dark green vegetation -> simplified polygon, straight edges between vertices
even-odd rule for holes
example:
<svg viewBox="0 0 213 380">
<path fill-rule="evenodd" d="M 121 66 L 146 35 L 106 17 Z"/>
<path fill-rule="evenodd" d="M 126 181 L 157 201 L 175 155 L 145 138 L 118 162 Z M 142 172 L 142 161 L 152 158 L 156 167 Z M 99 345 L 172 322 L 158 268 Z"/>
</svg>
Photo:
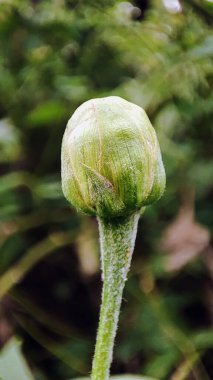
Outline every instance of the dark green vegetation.
<svg viewBox="0 0 213 380">
<path fill-rule="evenodd" d="M 101 285 L 99 272 L 97 228 L 95 219 L 75 213 L 63 197 L 60 182 L 60 154 L 61 140 L 68 118 L 83 101 L 96 97 L 118 95 L 141 106 L 145 109 L 157 131 L 167 175 L 167 189 L 164 196 L 156 205 L 148 207 L 140 223 L 129 279 L 126 285 L 112 369 L 112 373 L 136 373 L 167 380 L 211 380 L 213 376 L 213 305 L 213 250 L 210 244 L 210 235 L 213 223 L 212 202 L 212 139 L 213 95 L 211 91 L 213 79 L 213 36 L 211 32 L 212 4 L 206 1 L 182 1 L 182 12 L 172 13 L 158 1 L 134 1 L 134 5 L 106 0 L 96 1 L 41 1 L 11 0 L 0 2 L 0 174 L 0 238 L 1 242 L 0 263 L 0 339 L 2 344 L 14 333 L 22 338 L 24 352 L 31 366 L 36 380 L 63 380 L 87 374 L 90 369 L 97 327 Z"/>
</svg>

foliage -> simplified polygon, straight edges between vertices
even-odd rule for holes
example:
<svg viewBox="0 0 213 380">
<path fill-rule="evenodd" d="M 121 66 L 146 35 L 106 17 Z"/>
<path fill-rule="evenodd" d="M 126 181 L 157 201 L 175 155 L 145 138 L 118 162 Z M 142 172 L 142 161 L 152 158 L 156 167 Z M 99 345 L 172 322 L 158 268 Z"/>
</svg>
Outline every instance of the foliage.
<svg viewBox="0 0 213 380">
<path fill-rule="evenodd" d="M 54 0 L 50 1 L 5 0 L 0 3 L 0 173 L 0 221 L 1 225 L 0 286 L 1 297 L 0 322 L 0 338 L 2 346 L 12 334 L 23 339 L 23 350 L 36 380 L 61 380 L 89 375 L 96 332 L 101 283 L 99 276 L 97 226 L 95 220 L 71 211 L 62 194 L 60 184 L 60 154 L 61 140 L 68 118 L 82 102 L 95 97 L 118 95 L 141 106 L 145 109 L 157 131 L 167 175 L 167 189 L 163 198 L 154 206 L 147 209 L 140 223 L 132 267 L 126 287 L 112 373 L 134 373 L 157 378 L 177 380 L 191 378 L 204 380 L 213 378 L 212 356 L 213 348 L 212 326 L 213 314 L 211 298 L 213 276 L 210 237 L 212 229 L 212 116 L 213 111 L 212 76 L 213 35 L 211 29 L 212 7 L 209 1 L 181 1 L 182 9 L 174 11 L 168 8 L 168 1 L 136 1 L 131 3 L 111 0 L 91 1 Z"/>
</svg>

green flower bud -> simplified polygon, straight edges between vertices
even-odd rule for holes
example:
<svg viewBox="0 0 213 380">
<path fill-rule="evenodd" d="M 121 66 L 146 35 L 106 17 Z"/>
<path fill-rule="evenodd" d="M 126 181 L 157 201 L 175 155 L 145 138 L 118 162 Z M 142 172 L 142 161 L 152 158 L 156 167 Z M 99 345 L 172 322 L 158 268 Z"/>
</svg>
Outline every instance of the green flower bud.
<svg viewBox="0 0 213 380">
<path fill-rule="evenodd" d="M 165 186 L 165 173 L 156 133 L 143 109 L 119 97 L 113 96 L 104 98 L 90 100 L 82 104 L 75 112 L 69 121 L 63 137 L 62 148 L 62 188 L 65 196 L 72 205 L 86 213 L 99 216 L 103 218 L 111 218 L 130 215 L 135 212 L 139 212 L 143 207 L 157 200 L 162 196 Z"/>
</svg>

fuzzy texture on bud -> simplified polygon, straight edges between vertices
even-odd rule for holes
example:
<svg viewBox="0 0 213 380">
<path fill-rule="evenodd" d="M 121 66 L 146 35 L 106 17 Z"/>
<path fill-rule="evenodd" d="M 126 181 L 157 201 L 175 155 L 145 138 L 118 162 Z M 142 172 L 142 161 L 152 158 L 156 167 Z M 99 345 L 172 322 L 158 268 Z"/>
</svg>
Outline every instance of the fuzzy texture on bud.
<svg viewBox="0 0 213 380">
<path fill-rule="evenodd" d="M 116 96 L 106 97 L 107 98 L 92 99 L 82 104 L 74 113 L 70 119 L 64 134 L 62 145 L 62 188 L 65 196 L 71 204 L 81 211 L 107 219 L 126 216 L 140 211 L 143 207 L 152 203 L 162 196 L 165 186 L 165 173 L 160 150 L 156 134 L 144 110 L 138 106 Z"/>
</svg>

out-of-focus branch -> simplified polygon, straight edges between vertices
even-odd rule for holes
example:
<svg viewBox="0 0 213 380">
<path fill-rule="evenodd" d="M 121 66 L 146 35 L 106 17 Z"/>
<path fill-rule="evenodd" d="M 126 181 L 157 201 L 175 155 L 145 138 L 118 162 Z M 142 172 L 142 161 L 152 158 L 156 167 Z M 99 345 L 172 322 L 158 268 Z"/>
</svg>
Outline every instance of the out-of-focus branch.
<svg viewBox="0 0 213 380">
<path fill-rule="evenodd" d="M 200 355 L 198 353 L 194 353 L 189 357 L 180 365 L 172 376 L 170 380 L 186 380 L 190 374 L 192 370 L 196 364 L 200 359 Z M 199 380 L 195 373 L 194 374 L 198 380 Z M 207 377 L 204 379 L 208 379 Z"/>
<path fill-rule="evenodd" d="M 61 247 L 65 246 L 69 244 L 73 241 L 75 234 L 73 233 L 68 233 L 59 232 L 50 234 L 47 238 L 41 241 L 37 244 L 30 248 L 23 258 L 3 275 L 0 280 L 0 299 L 16 284 L 21 280 L 30 269 L 45 257 L 50 254 L 55 250 Z"/>
</svg>

